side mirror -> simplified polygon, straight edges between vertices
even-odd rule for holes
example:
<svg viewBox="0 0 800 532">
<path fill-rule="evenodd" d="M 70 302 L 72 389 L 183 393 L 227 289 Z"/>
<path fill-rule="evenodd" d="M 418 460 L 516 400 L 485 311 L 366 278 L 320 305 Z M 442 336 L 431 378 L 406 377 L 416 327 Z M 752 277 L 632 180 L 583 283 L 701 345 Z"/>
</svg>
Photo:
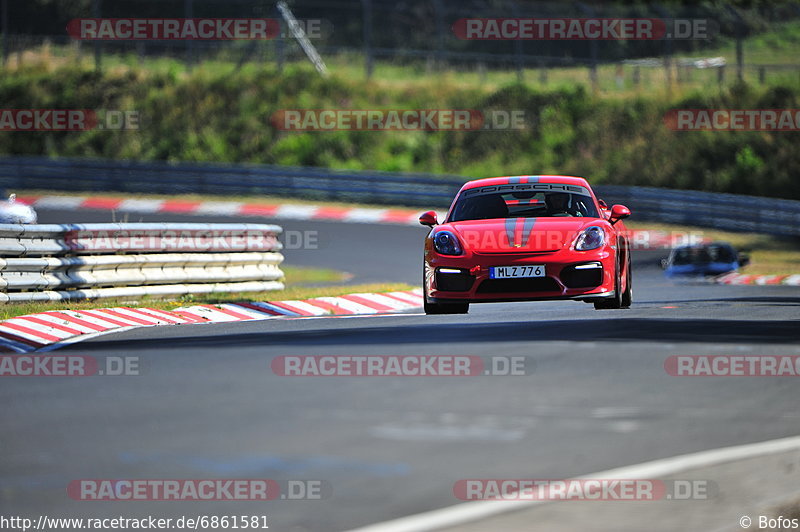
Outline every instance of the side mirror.
<svg viewBox="0 0 800 532">
<path fill-rule="evenodd" d="M 435 211 L 428 211 L 424 213 L 419 217 L 419 223 L 422 225 L 432 227 L 435 225 L 438 225 L 437 215 Z"/>
<path fill-rule="evenodd" d="M 610 216 L 609 220 L 612 225 L 621 219 L 628 218 L 631 214 L 630 210 L 626 206 L 617 204 L 612 207 Z"/>
<path fill-rule="evenodd" d="M 739 253 L 738 258 L 738 262 L 740 266 L 740 267 L 744 267 L 750 264 L 750 258 L 748 254 L 744 253 Z"/>
</svg>

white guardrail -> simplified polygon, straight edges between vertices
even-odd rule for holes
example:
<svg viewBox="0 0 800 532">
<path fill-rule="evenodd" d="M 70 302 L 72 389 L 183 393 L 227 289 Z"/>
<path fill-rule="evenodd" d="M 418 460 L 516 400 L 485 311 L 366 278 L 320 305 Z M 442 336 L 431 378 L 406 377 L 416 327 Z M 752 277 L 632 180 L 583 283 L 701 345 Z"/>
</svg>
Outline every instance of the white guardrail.
<svg viewBox="0 0 800 532">
<path fill-rule="evenodd" d="M 50 301 L 115 297 L 165 296 L 190 294 L 279 290 L 284 288 L 280 267 L 283 257 L 278 237 L 282 230 L 280 226 L 259 224 L 218 224 L 113 223 L 107 224 L 23 225 L 0 224 L 0 303 L 31 301 Z"/>
</svg>

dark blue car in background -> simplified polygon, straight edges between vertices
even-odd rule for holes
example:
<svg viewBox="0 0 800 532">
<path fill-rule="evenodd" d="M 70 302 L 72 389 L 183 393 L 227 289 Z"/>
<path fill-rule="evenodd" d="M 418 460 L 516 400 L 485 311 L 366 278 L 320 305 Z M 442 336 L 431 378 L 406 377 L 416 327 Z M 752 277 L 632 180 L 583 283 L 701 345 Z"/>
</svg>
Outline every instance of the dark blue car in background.
<svg viewBox="0 0 800 532">
<path fill-rule="evenodd" d="M 735 250 L 732 245 L 726 242 L 713 242 L 709 244 L 690 245 L 678 247 L 672 250 L 668 258 L 661 261 L 667 277 L 704 276 L 713 276 L 735 271 L 749 263 L 749 258 Z"/>
</svg>

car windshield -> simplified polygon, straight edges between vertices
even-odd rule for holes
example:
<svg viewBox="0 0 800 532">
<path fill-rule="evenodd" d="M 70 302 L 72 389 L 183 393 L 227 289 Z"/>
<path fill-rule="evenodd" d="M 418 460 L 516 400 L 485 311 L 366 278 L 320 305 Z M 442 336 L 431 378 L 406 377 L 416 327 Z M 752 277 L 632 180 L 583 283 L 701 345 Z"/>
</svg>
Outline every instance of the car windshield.
<svg viewBox="0 0 800 532">
<path fill-rule="evenodd" d="M 735 252 L 729 246 L 719 245 L 711 245 L 708 249 L 709 254 L 712 261 L 717 262 L 732 262 L 736 260 L 735 256 Z"/>
<path fill-rule="evenodd" d="M 703 246 L 701 247 L 692 247 L 680 248 L 675 251 L 673 258 L 673 264 L 678 265 L 701 264 L 706 264 L 715 260 L 716 260 L 710 251 L 710 247 Z"/>
<path fill-rule="evenodd" d="M 736 260 L 735 253 L 731 247 L 724 245 L 715 245 L 706 246 L 690 247 L 679 248 L 674 251 L 672 261 L 673 265 L 705 264 L 712 262 L 732 262 Z"/>
<path fill-rule="evenodd" d="M 599 217 L 595 204 L 591 196 L 582 194 L 559 191 L 545 191 L 543 192 L 506 192 L 482 193 L 466 197 L 462 194 L 456 204 L 450 219 L 451 222 L 501 218 L 535 217 Z"/>
</svg>

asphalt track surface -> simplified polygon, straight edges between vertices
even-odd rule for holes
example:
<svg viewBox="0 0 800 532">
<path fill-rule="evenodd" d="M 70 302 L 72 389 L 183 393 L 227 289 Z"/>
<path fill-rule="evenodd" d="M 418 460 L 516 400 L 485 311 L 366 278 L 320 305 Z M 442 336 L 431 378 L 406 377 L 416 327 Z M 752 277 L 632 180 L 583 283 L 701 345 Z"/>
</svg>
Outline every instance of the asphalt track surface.
<svg viewBox="0 0 800 532">
<path fill-rule="evenodd" d="M 670 355 L 755 354 L 800 355 L 800 288 L 679 284 L 665 280 L 657 266 L 659 253 L 641 252 L 634 256 L 635 304 L 630 310 L 600 311 L 579 302 L 474 305 L 467 316 L 398 315 L 387 317 L 300 319 L 140 329 L 105 336 L 61 349 L 61 353 L 139 357 L 141 375 L 124 377 L 5 379 L 0 388 L 3 440 L 0 462 L 0 515 L 106 517 L 229 515 L 266 515 L 271 530 L 342 530 L 460 503 L 451 492 L 456 480 L 471 478 L 565 478 L 673 455 L 800 434 L 797 378 L 684 378 L 667 375 L 662 363 Z M 419 282 L 424 228 L 283 221 L 285 230 L 318 230 L 319 250 L 286 250 L 287 264 L 333 267 L 354 273 L 353 282 L 390 281 Z M 70 480 L 89 478 L 256 478 L 325 480 L 333 489 L 326 500 L 251 502 L 81 502 L 67 498 L 65 487 Z M 511 377 L 485 376 L 459 378 L 279 377 L 270 370 L 270 361 L 278 355 L 346 355 L 452 354 L 522 356 L 532 375 Z M 108 213 L 42 211 L 41 223 L 111 221 Z M 143 215 L 142 221 L 209 221 L 198 217 Z"/>
</svg>

